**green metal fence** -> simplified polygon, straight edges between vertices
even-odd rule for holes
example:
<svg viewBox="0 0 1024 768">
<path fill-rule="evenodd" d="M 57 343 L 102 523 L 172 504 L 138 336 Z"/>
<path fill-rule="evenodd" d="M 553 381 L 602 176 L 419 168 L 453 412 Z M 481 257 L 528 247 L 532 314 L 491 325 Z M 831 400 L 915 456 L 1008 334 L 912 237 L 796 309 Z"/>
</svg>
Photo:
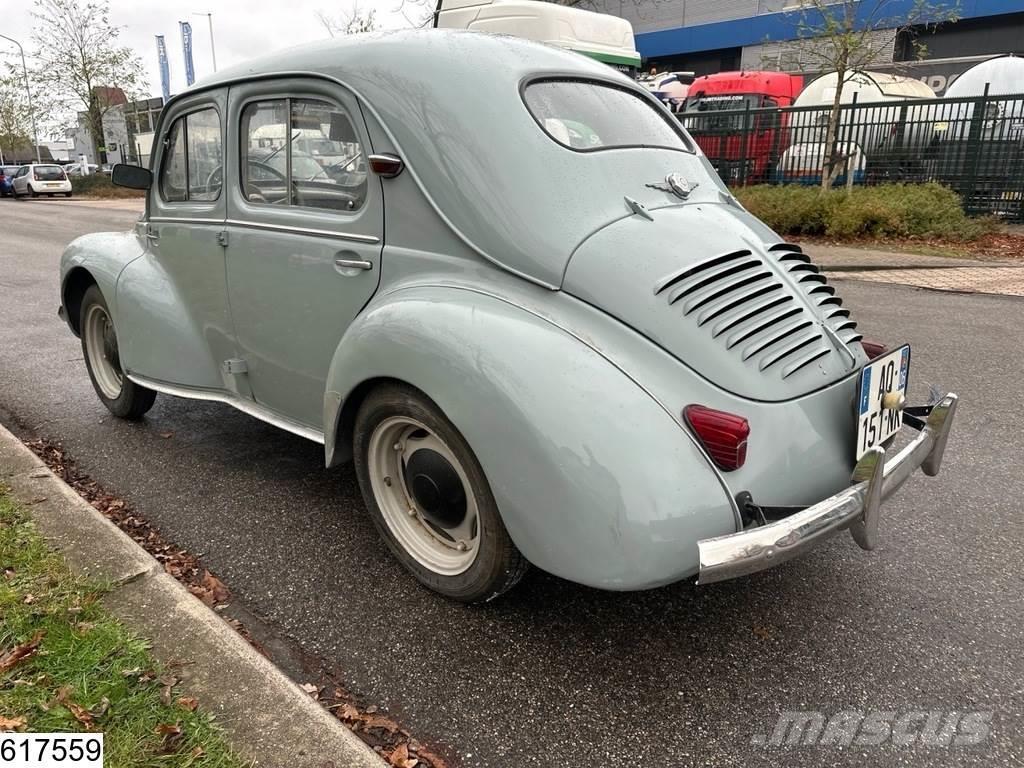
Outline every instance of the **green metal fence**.
<svg viewBox="0 0 1024 768">
<path fill-rule="evenodd" d="M 949 186 L 963 198 L 965 210 L 972 215 L 989 214 L 1024 222 L 1024 95 L 998 96 L 986 94 L 977 98 L 917 100 L 845 104 L 841 106 L 837 133 L 831 145 L 826 144 L 830 107 L 811 107 L 720 109 L 679 113 L 679 117 L 726 182 L 734 185 L 765 184 L 820 184 L 823 169 L 830 168 L 835 185 L 934 182 Z"/>
</svg>

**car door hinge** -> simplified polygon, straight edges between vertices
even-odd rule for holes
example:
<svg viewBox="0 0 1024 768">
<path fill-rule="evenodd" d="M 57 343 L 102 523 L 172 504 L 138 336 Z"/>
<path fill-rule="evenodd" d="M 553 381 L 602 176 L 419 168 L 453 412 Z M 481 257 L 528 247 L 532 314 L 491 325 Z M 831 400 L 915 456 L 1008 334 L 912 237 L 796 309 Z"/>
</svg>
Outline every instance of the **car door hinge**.
<svg viewBox="0 0 1024 768">
<path fill-rule="evenodd" d="M 227 247 L 229 242 L 229 236 L 227 230 L 223 230 L 217 233 L 217 240 L 219 244 L 223 247 Z"/>
<path fill-rule="evenodd" d="M 241 359 L 228 359 L 223 362 L 222 367 L 224 373 L 231 375 L 244 374 L 248 372 L 246 360 Z"/>
</svg>

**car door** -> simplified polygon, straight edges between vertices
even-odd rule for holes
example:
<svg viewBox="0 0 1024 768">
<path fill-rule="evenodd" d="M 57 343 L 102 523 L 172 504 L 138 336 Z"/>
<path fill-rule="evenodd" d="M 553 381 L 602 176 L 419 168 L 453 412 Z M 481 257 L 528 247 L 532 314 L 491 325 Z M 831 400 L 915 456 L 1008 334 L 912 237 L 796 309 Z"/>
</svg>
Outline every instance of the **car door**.
<svg viewBox="0 0 1024 768">
<path fill-rule="evenodd" d="M 344 331 L 377 290 L 383 237 L 383 201 L 378 177 L 368 174 L 367 158 L 371 151 L 357 99 L 338 85 L 312 78 L 291 78 L 232 86 L 230 94 L 229 141 L 238 153 L 239 172 L 228 186 L 227 280 L 233 321 L 254 399 L 261 407 L 316 430 L 321 430 L 326 377 L 333 356 Z"/>
<path fill-rule="evenodd" d="M 19 195 L 23 195 L 27 193 L 27 179 L 30 166 L 26 165 L 19 168 L 12 182 L 14 192 Z"/>
<path fill-rule="evenodd" d="M 155 142 L 154 183 L 149 191 L 148 222 L 138 228 L 145 235 L 146 251 L 122 271 L 118 284 L 119 343 L 132 374 L 163 383 L 208 390 L 234 390 L 246 398 L 249 391 L 225 370 L 225 362 L 235 357 L 234 337 L 227 302 L 224 247 L 225 201 L 223 192 L 224 130 L 226 91 L 201 94 L 173 104 L 170 112 L 161 123 L 159 140 Z"/>
</svg>

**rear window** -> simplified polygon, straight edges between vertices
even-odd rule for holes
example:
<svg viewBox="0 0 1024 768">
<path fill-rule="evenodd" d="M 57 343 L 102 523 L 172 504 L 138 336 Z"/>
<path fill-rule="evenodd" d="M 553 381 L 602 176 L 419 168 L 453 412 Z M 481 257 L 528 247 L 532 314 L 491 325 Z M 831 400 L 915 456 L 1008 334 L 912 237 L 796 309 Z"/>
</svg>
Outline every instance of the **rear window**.
<svg viewBox="0 0 1024 768">
<path fill-rule="evenodd" d="M 531 114 L 545 132 L 558 143 L 579 152 L 631 147 L 657 147 L 689 152 L 693 151 L 681 130 L 671 122 L 671 118 L 641 96 L 627 89 L 590 81 L 568 80 L 545 80 L 529 83 L 524 92 L 524 100 Z"/>
<path fill-rule="evenodd" d="M 65 180 L 65 171 L 58 166 L 41 165 L 33 168 L 36 179 L 48 181 Z"/>
</svg>

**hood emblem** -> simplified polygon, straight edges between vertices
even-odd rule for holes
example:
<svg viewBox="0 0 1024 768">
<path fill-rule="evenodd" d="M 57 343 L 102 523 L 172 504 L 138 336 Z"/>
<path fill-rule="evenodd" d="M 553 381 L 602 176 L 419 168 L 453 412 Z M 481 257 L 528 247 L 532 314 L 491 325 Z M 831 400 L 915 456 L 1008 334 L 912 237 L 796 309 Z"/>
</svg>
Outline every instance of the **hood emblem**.
<svg viewBox="0 0 1024 768">
<path fill-rule="evenodd" d="M 662 191 L 671 193 L 684 200 L 688 199 L 689 195 L 699 186 L 699 183 L 692 183 L 679 173 L 668 173 L 663 183 L 645 184 L 646 187 Z"/>
</svg>

